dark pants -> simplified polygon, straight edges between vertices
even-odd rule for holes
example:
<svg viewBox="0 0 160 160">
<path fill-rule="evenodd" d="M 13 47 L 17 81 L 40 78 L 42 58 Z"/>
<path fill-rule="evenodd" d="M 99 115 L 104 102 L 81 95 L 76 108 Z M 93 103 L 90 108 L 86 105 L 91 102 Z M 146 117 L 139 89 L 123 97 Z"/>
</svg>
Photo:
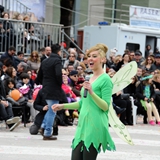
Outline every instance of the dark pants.
<svg viewBox="0 0 160 160">
<path fill-rule="evenodd" d="M 2 104 L 0 104 L 0 114 L 1 120 L 5 120 L 6 121 L 8 119 L 13 117 L 13 113 L 11 104 L 9 103 L 10 104 L 6 107 Z"/>
<path fill-rule="evenodd" d="M 121 108 L 126 108 L 126 112 L 125 110 L 120 116 L 120 119 L 122 122 L 126 121 L 130 123 L 132 121 L 131 117 L 132 119 L 132 109 L 130 100 L 118 99 L 113 100 L 114 103 Z"/>
<path fill-rule="evenodd" d="M 71 160 L 96 160 L 98 153 L 96 149 L 94 147 L 92 143 L 90 147 L 89 146 L 89 150 L 88 152 L 85 146 L 84 147 L 84 142 L 80 142 L 74 150 L 72 150 L 72 155 Z M 83 146 L 83 151 L 82 149 Z"/>
<path fill-rule="evenodd" d="M 159 115 L 160 113 L 160 95 L 156 95 L 155 102 L 155 104 L 157 108 Z"/>
</svg>

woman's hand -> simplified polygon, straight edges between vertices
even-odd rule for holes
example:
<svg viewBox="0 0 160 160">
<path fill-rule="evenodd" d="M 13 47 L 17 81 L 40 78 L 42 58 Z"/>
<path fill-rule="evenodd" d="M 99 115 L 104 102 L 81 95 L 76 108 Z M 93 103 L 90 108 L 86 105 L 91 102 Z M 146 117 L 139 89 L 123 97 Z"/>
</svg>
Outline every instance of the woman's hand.
<svg viewBox="0 0 160 160">
<path fill-rule="evenodd" d="M 32 100 L 28 100 L 28 102 L 33 103 L 35 101 L 31 99 Z"/>
<path fill-rule="evenodd" d="M 92 86 L 91 86 L 90 82 L 86 81 L 83 83 L 83 87 L 88 90 L 89 93 L 92 94 L 93 94 Z"/>
<path fill-rule="evenodd" d="M 153 103 L 154 99 L 153 98 L 150 99 Z"/>
<path fill-rule="evenodd" d="M 54 104 L 53 106 L 52 104 L 52 109 L 54 112 L 57 111 L 61 110 L 65 107 L 64 106 L 63 104 Z"/>
<path fill-rule="evenodd" d="M 5 101 L 1 100 L 1 104 L 2 104 L 6 107 L 8 107 L 8 101 Z"/>
<path fill-rule="evenodd" d="M 122 91 L 118 91 L 116 94 L 116 96 L 118 96 L 122 94 Z"/>
<path fill-rule="evenodd" d="M 145 101 L 147 101 L 149 99 L 145 97 L 144 100 Z"/>
<path fill-rule="evenodd" d="M 48 109 L 48 105 L 46 105 L 43 107 L 43 111 L 47 111 Z"/>
</svg>

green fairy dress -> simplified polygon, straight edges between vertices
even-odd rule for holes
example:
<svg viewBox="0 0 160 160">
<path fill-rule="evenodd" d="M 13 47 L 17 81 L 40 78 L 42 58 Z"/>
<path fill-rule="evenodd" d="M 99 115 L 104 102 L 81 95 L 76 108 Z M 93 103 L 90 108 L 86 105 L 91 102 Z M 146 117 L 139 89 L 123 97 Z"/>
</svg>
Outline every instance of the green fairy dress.
<svg viewBox="0 0 160 160">
<path fill-rule="evenodd" d="M 100 108 L 99 107 L 94 100 L 94 98 L 88 92 L 87 98 L 83 98 L 84 88 L 82 88 L 81 93 L 81 100 L 78 102 L 73 103 L 65 105 L 64 104 L 64 108 L 70 108 L 69 106 L 71 105 L 78 106 L 79 112 L 80 112 L 79 117 L 77 129 L 75 135 L 75 137 L 73 141 L 72 146 L 73 150 L 81 141 L 83 141 L 86 148 L 89 149 L 90 146 L 93 142 L 93 145 L 99 153 L 100 151 L 100 147 L 98 146 L 102 146 L 103 151 L 105 152 L 106 148 L 108 150 L 115 150 L 115 146 L 113 142 L 109 132 L 108 121 L 108 111 L 104 111 Z M 111 80 L 109 76 L 107 74 L 103 73 L 92 83 L 92 89 L 95 94 L 99 97 L 102 98 L 98 101 L 104 100 L 108 105 L 109 106 L 110 104 L 112 92 L 113 85 Z"/>
</svg>

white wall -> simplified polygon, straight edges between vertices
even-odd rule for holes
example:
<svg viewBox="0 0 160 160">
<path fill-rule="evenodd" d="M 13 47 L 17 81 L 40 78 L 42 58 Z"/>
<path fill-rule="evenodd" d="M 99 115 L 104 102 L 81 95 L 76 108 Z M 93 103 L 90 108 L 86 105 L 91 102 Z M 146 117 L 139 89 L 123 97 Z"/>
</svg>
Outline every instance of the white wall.
<svg viewBox="0 0 160 160">
<path fill-rule="evenodd" d="M 104 21 L 103 16 L 104 18 L 104 8 L 102 7 L 105 7 L 105 0 L 88 0 L 88 15 L 90 19 L 88 22 L 88 25 L 96 25 L 99 23 L 97 22 Z M 96 18 L 96 16 L 99 17 L 99 18 Z M 101 16 L 103 18 L 100 18 Z M 98 8 L 101 7 L 103 8 Z"/>
</svg>

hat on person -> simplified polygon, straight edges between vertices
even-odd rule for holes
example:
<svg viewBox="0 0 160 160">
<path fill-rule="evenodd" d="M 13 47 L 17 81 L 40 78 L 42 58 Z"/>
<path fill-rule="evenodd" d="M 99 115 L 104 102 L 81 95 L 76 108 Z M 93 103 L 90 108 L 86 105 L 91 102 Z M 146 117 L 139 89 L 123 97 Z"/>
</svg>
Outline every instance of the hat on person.
<svg viewBox="0 0 160 160">
<path fill-rule="evenodd" d="M 78 71 L 74 70 L 73 70 L 68 74 L 71 76 L 79 74 L 78 73 Z"/>
<path fill-rule="evenodd" d="M 158 54 L 155 54 L 155 58 L 159 58 L 160 57 L 160 53 L 156 53 Z"/>
<path fill-rule="evenodd" d="M 137 51 L 136 50 L 135 55 L 138 55 L 142 56 L 142 52 L 141 51 Z"/>
<path fill-rule="evenodd" d="M 88 67 L 85 71 L 85 73 L 89 74 L 94 72 L 90 69 Z"/>
</svg>

